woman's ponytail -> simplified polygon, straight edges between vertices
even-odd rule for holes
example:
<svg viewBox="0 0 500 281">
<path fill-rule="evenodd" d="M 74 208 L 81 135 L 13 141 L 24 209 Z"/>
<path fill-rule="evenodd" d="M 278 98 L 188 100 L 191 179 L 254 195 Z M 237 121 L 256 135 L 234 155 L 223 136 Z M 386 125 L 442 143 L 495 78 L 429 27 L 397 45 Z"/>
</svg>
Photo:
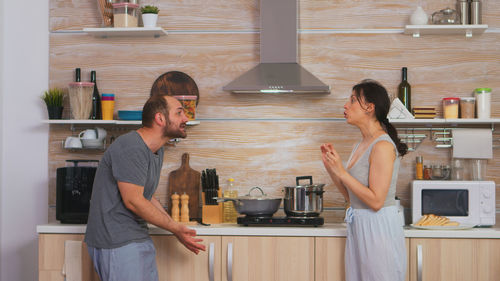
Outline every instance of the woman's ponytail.
<svg viewBox="0 0 500 281">
<path fill-rule="evenodd" d="M 355 92 L 358 100 L 362 94 L 366 102 L 374 104 L 375 110 L 375 114 L 377 119 L 395 144 L 399 154 L 402 158 L 408 151 L 408 146 L 399 139 L 397 131 L 393 125 L 389 121 L 387 117 L 390 107 L 390 100 L 386 90 L 381 84 L 376 81 L 367 79 L 362 81 L 358 84 L 353 87 L 353 91 Z"/>
</svg>

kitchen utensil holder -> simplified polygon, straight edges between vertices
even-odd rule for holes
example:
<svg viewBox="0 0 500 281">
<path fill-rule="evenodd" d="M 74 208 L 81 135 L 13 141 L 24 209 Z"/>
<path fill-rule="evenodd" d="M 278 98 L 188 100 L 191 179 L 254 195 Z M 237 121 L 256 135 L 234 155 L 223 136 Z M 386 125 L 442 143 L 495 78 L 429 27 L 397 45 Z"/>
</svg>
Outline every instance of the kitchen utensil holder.
<svg viewBox="0 0 500 281">
<path fill-rule="evenodd" d="M 113 25 L 113 11 L 112 0 L 97 0 L 99 9 L 103 23 L 102 25 L 105 27 L 112 27 Z"/>
<path fill-rule="evenodd" d="M 445 127 L 441 128 L 397 128 L 398 131 L 404 131 L 404 133 L 397 133 L 402 143 L 406 143 L 408 146 L 408 151 L 415 151 L 424 139 L 430 136 L 430 140 L 435 143 L 435 148 L 450 148 L 453 146 L 452 143 L 453 138 L 451 136 L 451 132 L 452 128 Z M 500 139 L 493 139 L 493 148 L 499 148 Z M 492 125 L 491 129 L 494 131 L 494 127 Z M 414 133 L 416 132 L 422 132 L 420 133 Z"/>
<path fill-rule="evenodd" d="M 223 204 L 221 203 L 217 203 L 217 205 L 207 205 L 204 203 L 202 206 L 202 222 L 206 224 L 221 224 L 223 219 Z M 202 202 L 205 202 L 205 193 L 203 191 L 202 194 Z M 218 193 L 218 197 L 221 197 L 221 192 L 219 189 Z"/>
</svg>

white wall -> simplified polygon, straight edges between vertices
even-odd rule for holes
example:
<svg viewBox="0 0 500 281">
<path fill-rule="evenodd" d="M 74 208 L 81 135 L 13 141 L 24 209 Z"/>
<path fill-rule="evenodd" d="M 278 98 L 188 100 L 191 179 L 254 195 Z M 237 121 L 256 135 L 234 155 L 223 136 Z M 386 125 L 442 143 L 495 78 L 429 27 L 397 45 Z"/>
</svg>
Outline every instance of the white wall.
<svg viewBox="0 0 500 281">
<path fill-rule="evenodd" d="M 48 46 L 49 38 L 48 25 L 49 5 L 48 0 L 29 0 L 21 1 L 1 0 L 4 12 L 0 17 L 1 38 L 0 83 L 1 94 L 0 105 L 1 118 L 0 131 L 0 268 L 0 281 L 27 281 L 37 280 L 38 256 L 36 225 L 47 223 L 48 177 L 48 126 L 41 123 L 42 119 L 47 119 L 46 109 L 40 99 L 41 93 L 48 88 Z M 23 16 L 6 11 L 23 11 Z"/>
</svg>

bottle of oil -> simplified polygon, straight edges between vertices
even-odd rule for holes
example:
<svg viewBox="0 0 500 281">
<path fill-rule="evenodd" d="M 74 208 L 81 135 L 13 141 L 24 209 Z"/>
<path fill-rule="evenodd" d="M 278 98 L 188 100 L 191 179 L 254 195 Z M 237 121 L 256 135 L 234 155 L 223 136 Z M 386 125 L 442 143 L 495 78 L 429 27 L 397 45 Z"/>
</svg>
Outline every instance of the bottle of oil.
<svg viewBox="0 0 500 281">
<path fill-rule="evenodd" d="M 228 201 L 223 203 L 223 222 L 226 223 L 236 223 L 237 221 L 238 214 L 235 209 L 232 201 Z M 235 179 L 232 178 L 228 179 L 228 180 L 226 189 L 223 192 L 223 197 L 230 198 L 235 198 L 238 196 L 237 191 L 234 187 L 234 180 Z"/>
</svg>

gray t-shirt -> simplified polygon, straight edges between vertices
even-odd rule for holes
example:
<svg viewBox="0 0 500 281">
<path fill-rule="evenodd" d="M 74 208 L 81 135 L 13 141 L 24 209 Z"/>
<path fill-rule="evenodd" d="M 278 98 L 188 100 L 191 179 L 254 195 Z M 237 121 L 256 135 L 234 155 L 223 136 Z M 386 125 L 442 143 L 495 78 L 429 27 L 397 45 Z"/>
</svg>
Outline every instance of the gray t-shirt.
<svg viewBox="0 0 500 281">
<path fill-rule="evenodd" d="M 164 151 L 162 146 L 155 155 L 147 146 L 140 135 L 134 130 L 117 138 L 109 147 L 104 154 L 100 162 L 95 176 L 85 237 L 85 242 L 90 246 L 97 248 L 116 248 L 132 242 L 150 240 L 146 222 L 125 207 L 116 182 L 120 181 L 134 184 L 145 187 L 143 194 L 146 199 L 151 200 L 159 181 Z"/>
</svg>

